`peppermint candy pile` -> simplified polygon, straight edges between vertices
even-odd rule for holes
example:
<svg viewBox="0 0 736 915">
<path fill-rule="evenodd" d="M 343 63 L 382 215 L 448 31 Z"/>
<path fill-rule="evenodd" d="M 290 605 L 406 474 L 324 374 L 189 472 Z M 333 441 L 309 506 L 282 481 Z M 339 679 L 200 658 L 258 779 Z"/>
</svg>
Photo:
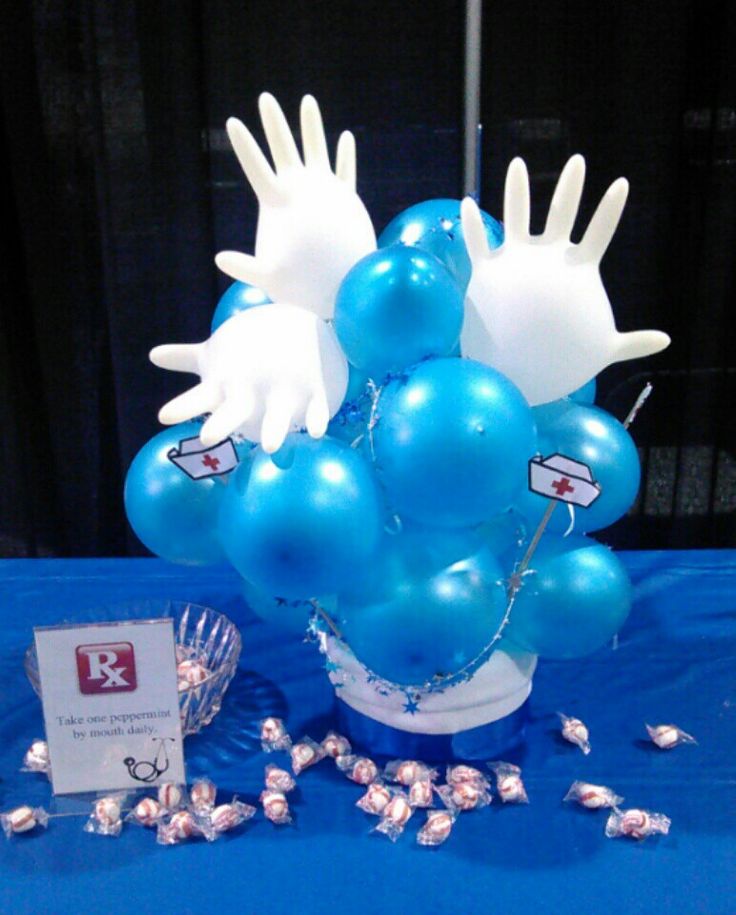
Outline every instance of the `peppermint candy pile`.
<svg viewBox="0 0 736 915">
<path fill-rule="evenodd" d="M 393 760 L 381 768 L 372 758 L 353 753 L 349 739 L 332 730 L 319 742 L 306 735 L 294 743 L 281 719 L 270 715 L 258 724 L 263 753 L 281 752 L 289 755 L 291 771 L 272 763 L 265 766 L 264 783 L 259 799 L 265 818 L 277 827 L 293 823 L 288 796 L 297 787 L 296 778 L 313 766 L 329 758 L 346 778 L 365 789 L 355 806 L 379 821 L 370 831 L 397 841 L 418 809 L 427 814 L 415 837 L 418 844 L 431 848 L 446 842 L 459 816 L 487 807 L 495 797 L 503 804 L 529 804 L 520 766 L 504 761 L 489 761 L 486 765 L 493 778 L 479 769 L 463 763 L 446 767 L 444 784 L 439 782 L 439 771 L 418 760 Z M 209 778 L 199 778 L 188 788 L 171 782 L 159 785 L 156 796 L 134 796 L 129 807 L 130 794 L 121 791 L 95 799 L 83 828 L 94 835 L 118 837 L 126 823 L 155 830 L 158 844 L 174 846 L 198 837 L 210 842 L 253 818 L 257 808 L 234 797 L 228 802 L 217 804 L 217 787 Z M 608 786 L 576 779 L 562 799 L 590 810 L 609 810 L 604 832 L 608 838 L 625 837 L 641 840 L 655 834 L 667 834 L 672 822 L 666 815 L 641 808 L 621 809 L 624 799 Z M 0 825 L 8 838 L 43 831 L 54 817 L 41 807 L 22 805 L 0 815 Z M 683 744 L 696 744 L 694 738 L 674 724 L 645 725 L 650 738 L 657 749 L 669 751 Z M 580 719 L 560 713 L 561 736 L 587 755 L 591 753 L 590 730 Z M 49 750 L 45 740 L 35 739 L 24 756 L 22 770 L 51 776 Z M 180 658 L 180 679 L 192 687 L 203 682 L 209 674 L 195 659 Z"/>
</svg>

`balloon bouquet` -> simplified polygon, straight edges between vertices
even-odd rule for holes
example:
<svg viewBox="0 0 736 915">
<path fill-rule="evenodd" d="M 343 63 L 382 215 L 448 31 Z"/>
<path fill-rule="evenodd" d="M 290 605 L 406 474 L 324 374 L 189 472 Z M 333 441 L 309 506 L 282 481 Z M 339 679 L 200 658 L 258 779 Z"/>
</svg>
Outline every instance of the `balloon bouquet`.
<svg viewBox="0 0 736 915">
<path fill-rule="evenodd" d="M 561 172 L 542 235 L 529 234 L 529 179 L 523 160 L 513 160 L 506 177 L 503 226 L 469 199 L 422 202 L 397 216 L 377 239 L 356 188 L 355 142 L 349 131 L 340 135 L 333 174 L 318 105 L 309 95 L 301 102 L 301 155 L 277 100 L 265 93 L 258 104 L 272 164 L 241 121 L 228 120 L 229 139 L 260 205 L 254 256 L 228 251 L 217 254 L 217 266 L 236 281 L 219 301 L 206 342 L 157 346 L 149 358 L 162 368 L 199 375 L 200 382 L 161 408 L 159 419 L 168 428 L 143 447 L 130 467 L 124 491 L 128 519 L 150 550 L 171 561 L 205 565 L 227 559 L 243 577 L 246 599 L 259 616 L 288 629 L 316 634 L 349 728 L 376 752 L 418 749 L 405 741 L 438 738 L 444 755 L 475 756 L 489 750 L 487 735 L 524 706 L 538 657 L 575 658 L 603 646 L 618 630 L 630 610 L 632 587 L 614 552 L 586 536 L 623 516 L 636 496 L 640 475 L 637 451 L 623 424 L 593 404 L 596 375 L 610 363 L 653 354 L 670 342 L 661 331 L 617 332 L 598 267 L 622 214 L 629 185 L 620 178 L 606 192 L 579 244 L 569 240 L 583 189 L 585 160 L 574 155 Z M 600 494 L 589 507 L 551 512 L 549 495 L 529 490 L 529 461 L 556 454 L 588 468 Z"/>
</svg>

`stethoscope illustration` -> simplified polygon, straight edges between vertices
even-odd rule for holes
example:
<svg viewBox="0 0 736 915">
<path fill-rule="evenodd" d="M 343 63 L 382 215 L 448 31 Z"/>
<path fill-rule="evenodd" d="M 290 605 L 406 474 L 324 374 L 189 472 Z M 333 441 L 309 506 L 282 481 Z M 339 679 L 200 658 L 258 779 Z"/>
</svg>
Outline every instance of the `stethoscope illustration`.
<svg viewBox="0 0 736 915">
<path fill-rule="evenodd" d="M 151 738 L 159 741 L 159 746 L 152 761 L 137 761 L 132 757 L 126 757 L 122 763 L 127 767 L 130 777 L 138 781 L 149 783 L 153 782 L 169 769 L 169 759 L 166 747 L 165 741 L 175 742 L 173 738 Z"/>
</svg>

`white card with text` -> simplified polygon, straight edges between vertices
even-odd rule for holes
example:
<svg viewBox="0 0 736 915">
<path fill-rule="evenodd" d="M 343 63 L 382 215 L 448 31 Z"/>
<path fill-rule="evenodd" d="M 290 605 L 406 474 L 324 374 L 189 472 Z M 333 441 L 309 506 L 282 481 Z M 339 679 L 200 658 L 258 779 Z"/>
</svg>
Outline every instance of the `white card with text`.
<svg viewBox="0 0 736 915">
<path fill-rule="evenodd" d="M 185 783 L 183 749 L 177 683 L 173 621 L 169 619 L 35 628 L 34 632 L 38 658 L 46 733 L 50 756 L 54 794 L 145 788 L 166 781 Z"/>
</svg>

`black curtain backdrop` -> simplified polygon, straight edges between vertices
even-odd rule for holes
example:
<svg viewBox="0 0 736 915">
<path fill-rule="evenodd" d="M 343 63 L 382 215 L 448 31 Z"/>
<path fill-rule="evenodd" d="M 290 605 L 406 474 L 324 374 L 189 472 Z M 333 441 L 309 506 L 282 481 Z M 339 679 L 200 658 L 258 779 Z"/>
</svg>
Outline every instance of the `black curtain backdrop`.
<svg viewBox="0 0 736 915">
<path fill-rule="evenodd" d="M 360 191 L 379 231 L 402 208 L 426 198 L 461 195 L 464 3 L 456 2 L 353 2 L 82 0 L 34 0 L 2 7 L 2 182 L 5 222 L 0 323 L 0 556 L 107 555 L 145 552 L 127 527 L 122 506 L 124 472 L 138 449 L 157 431 L 157 409 L 181 388 L 180 380 L 149 365 L 146 352 L 159 342 L 203 340 L 219 295 L 229 283 L 214 268 L 213 253 L 224 247 L 252 251 L 257 209 L 224 134 L 224 119 L 233 113 L 258 130 L 257 94 L 267 88 L 279 98 L 293 124 L 301 95 L 311 91 L 321 104 L 332 149 L 341 129 L 353 128 L 358 142 Z M 603 538 L 619 546 L 679 547 L 736 546 L 736 501 L 734 315 L 736 164 L 736 9 L 731 2 L 516 2 L 484 4 L 482 105 L 483 135 L 481 205 L 499 217 L 504 170 L 515 153 L 528 159 L 532 180 L 533 222 L 540 228 L 557 175 L 568 155 L 578 150 L 588 159 L 589 175 L 579 226 L 583 226 L 609 182 L 622 173 L 632 181 L 631 202 L 602 268 L 620 329 L 661 327 L 674 337 L 671 349 L 653 359 L 611 367 L 599 380 L 600 403 L 622 419 L 647 378 L 656 388 L 635 429 L 645 470 L 639 503 Z"/>
</svg>

